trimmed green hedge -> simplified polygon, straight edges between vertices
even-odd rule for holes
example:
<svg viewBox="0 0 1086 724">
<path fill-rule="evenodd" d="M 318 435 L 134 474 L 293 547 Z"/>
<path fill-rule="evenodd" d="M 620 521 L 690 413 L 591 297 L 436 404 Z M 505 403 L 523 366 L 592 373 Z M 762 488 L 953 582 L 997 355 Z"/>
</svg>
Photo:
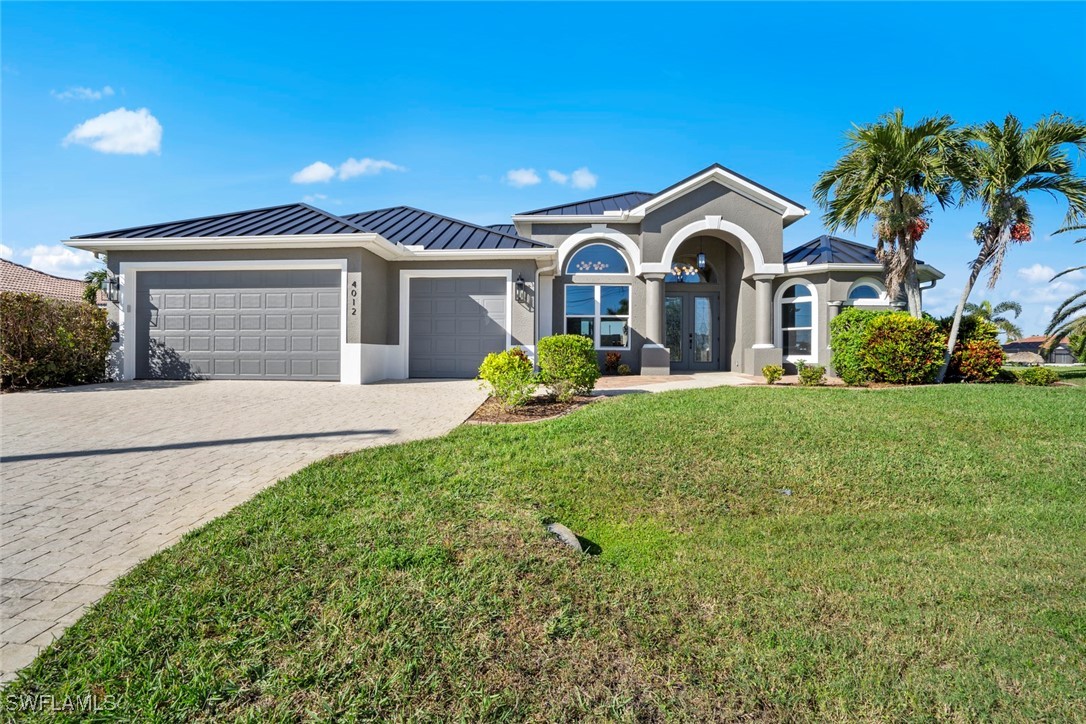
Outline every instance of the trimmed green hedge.
<svg viewBox="0 0 1086 724">
<path fill-rule="evenodd" d="M 489 386 L 491 395 L 497 398 L 506 409 L 524 406 L 530 400 L 537 386 L 532 363 L 526 353 L 519 346 L 501 352 L 488 354 L 479 368 L 478 379 Z"/>
<path fill-rule="evenodd" d="M 593 341 L 581 335 L 551 335 L 539 340 L 537 353 L 540 371 L 539 380 L 548 387 L 557 400 L 568 401 L 578 394 L 587 394 L 592 391 L 600 375 L 596 352 Z"/>
<path fill-rule="evenodd" d="M 854 307 L 845 310 L 830 322 L 832 364 L 837 375 L 848 385 L 861 385 L 873 382 L 904 384 L 928 383 L 934 381 L 941 363 L 946 337 L 931 319 L 916 319 L 907 313 L 858 309 Z"/>
<path fill-rule="evenodd" d="M 111 348 L 112 332 L 109 326 L 107 312 L 87 303 L 62 301 L 35 294 L 0 292 L 0 384 L 6 389 L 53 387 L 101 382 L 106 379 L 106 361 Z"/>
<path fill-rule="evenodd" d="M 867 325 L 876 317 L 892 313 L 887 311 L 877 311 L 851 307 L 838 314 L 830 323 L 831 351 L 831 365 L 837 375 L 848 385 L 861 385 L 871 381 L 863 366 L 861 355 L 865 342 Z"/>
</svg>

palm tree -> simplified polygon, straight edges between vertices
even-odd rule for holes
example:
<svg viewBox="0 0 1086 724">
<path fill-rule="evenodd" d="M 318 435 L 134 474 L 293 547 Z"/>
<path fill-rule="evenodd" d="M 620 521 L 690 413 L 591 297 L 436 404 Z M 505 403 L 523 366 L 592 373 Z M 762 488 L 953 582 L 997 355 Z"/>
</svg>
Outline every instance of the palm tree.
<svg viewBox="0 0 1086 724">
<path fill-rule="evenodd" d="M 108 278 L 108 273 L 106 268 L 103 267 L 87 272 L 84 277 L 84 281 L 83 300 L 94 305 L 97 300 L 97 293 L 102 287 L 104 283 Z"/>
<path fill-rule="evenodd" d="M 1049 337 L 1048 346 L 1055 346 L 1064 336 L 1073 338 L 1072 353 L 1081 359 L 1085 350 L 1078 348 L 1077 342 L 1086 335 L 1086 289 L 1082 289 L 1065 299 L 1054 313 L 1044 334 Z M 1059 278 L 1077 271 L 1086 270 L 1086 264 L 1069 268 L 1055 275 L 1050 281 L 1054 281 Z M 1086 224 L 1074 224 L 1061 229 L 1055 233 L 1086 230 Z M 1075 243 L 1086 242 L 1086 236 L 1076 240 Z"/>
<path fill-rule="evenodd" d="M 1018 302 L 1010 301 L 1003 301 L 993 305 L 989 300 L 983 300 L 979 304 L 967 303 L 964 310 L 965 314 L 995 325 L 998 330 L 1006 335 L 1006 340 L 1010 342 L 1023 336 L 1022 330 L 1007 317 L 1004 313 L 1013 311 L 1015 320 L 1022 312 L 1022 307 Z"/>
<path fill-rule="evenodd" d="M 932 197 L 943 207 L 952 203 L 958 175 L 957 164 L 966 147 L 965 139 L 950 116 L 922 119 L 913 126 L 905 125 L 903 110 L 897 109 L 871 124 L 853 127 L 846 135 L 845 153 L 831 169 L 821 174 L 813 190 L 814 197 L 825 211 L 824 222 L 832 231 L 842 227 L 853 231 L 865 218 L 876 217 L 877 254 L 884 265 L 887 292 L 896 298 L 904 287 L 909 311 L 915 317 L 921 317 L 920 294 L 914 253 L 917 244 L 929 224 L 927 217 L 927 200 Z"/>
<path fill-rule="evenodd" d="M 1013 244 L 1030 241 L 1032 216 L 1027 199 L 1032 192 L 1045 192 L 1057 198 L 1061 196 L 1068 201 L 1067 226 L 1073 225 L 1086 215 L 1086 178 L 1076 175 L 1068 146 L 1086 151 L 1086 125 L 1057 113 L 1043 118 L 1026 130 L 1015 116 L 1008 114 L 1001 125 L 991 122 L 967 129 L 966 134 L 972 143 L 959 180 L 970 198 L 977 197 L 982 203 L 984 220 L 975 227 L 974 236 L 980 247 L 977 256 L 971 263 L 971 272 L 956 309 L 938 379 L 943 380 L 956 344 L 961 320 L 970 292 L 984 270 L 989 269 L 989 289 L 997 283 L 1007 251 Z"/>
</svg>

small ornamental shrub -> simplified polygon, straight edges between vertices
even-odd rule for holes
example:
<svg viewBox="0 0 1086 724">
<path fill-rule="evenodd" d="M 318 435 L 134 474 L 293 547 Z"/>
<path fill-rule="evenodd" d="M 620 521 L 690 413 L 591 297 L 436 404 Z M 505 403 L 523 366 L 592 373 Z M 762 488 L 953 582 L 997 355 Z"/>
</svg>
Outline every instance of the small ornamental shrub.
<svg viewBox="0 0 1086 724">
<path fill-rule="evenodd" d="M 580 335 L 554 335 L 538 340 L 538 355 L 540 371 L 540 381 L 547 386 L 553 396 L 560 401 L 569 401 L 576 395 L 590 393 L 600 375 L 593 341 Z"/>
<path fill-rule="evenodd" d="M 532 364 L 526 353 L 521 348 L 513 348 L 502 352 L 488 354 L 479 368 L 478 378 L 489 388 L 490 394 L 499 400 L 506 409 L 524 406 L 531 398 L 537 386 Z"/>
<path fill-rule="evenodd" d="M 778 381 L 783 377 L 784 371 L 783 367 L 779 365 L 767 365 L 762 368 L 762 373 L 766 381 L 766 383 L 771 385 Z"/>
<path fill-rule="evenodd" d="M 993 380 L 1003 363 L 1004 357 L 1001 346 L 998 341 L 998 328 L 990 322 L 974 315 L 965 315 L 961 320 L 957 342 L 947 370 L 947 379 L 975 382 L 985 382 Z M 952 315 L 939 320 L 939 327 L 944 336 L 948 336 L 953 320 Z M 998 355 L 998 360 L 994 368 L 990 367 Z M 968 369 L 963 368 L 963 359 Z M 970 352 L 965 352 L 968 347 Z"/>
<path fill-rule="evenodd" d="M 1035 386 L 1047 386 L 1058 382 L 1060 378 L 1058 373 L 1052 369 L 1044 367 L 1030 367 L 1013 371 L 1020 384 Z"/>
<path fill-rule="evenodd" d="M 976 339 L 957 345 L 950 366 L 962 380 L 970 382 L 989 382 L 995 379 L 1002 367 L 1005 357 L 1002 347 L 996 339 Z"/>
<path fill-rule="evenodd" d="M 632 368 L 627 364 L 620 364 L 617 368 L 618 375 L 623 376 L 627 376 L 632 374 Z"/>
<path fill-rule="evenodd" d="M 869 381 L 861 360 L 861 352 L 865 343 L 867 326 L 872 319 L 892 313 L 885 311 L 877 311 L 851 307 L 838 314 L 830 323 L 831 364 L 836 374 L 848 385 L 861 385 Z"/>
<path fill-rule="evenodd" d="M 106 361 L 111 349 L 112 334 L 106 310 L 81 302 L 70 302 L 48 298 L 35 294 L 1 292 L 0 297 L 0 382 L 3 388 L 33 388 L 85 384 L 105 381 L 107 373 Z"/>
<path fill-rule="evenodd" d="M 800 384 L 804 386 L 817 386 L 823 384 L 825 376 L 825 368 L 820 365 L 808 365 L 805 361 L 801 360 L 796 363 Z"/>
<path fill-rule="evenodd" d="M 945 337 L 934 322 L 927 319 L 916 319 L 903 311 L 880 316 L 870 321 L 867 326 L 860 358 L 864 373 L 870 381 L 900 384 L 918 384 L 932 382 L 941 366 L 945 347 Z"/>
<path fill-rule="evenodd" d="M 607 352 L 605 356 L 605 372 L 609 374 L 614 374 L 617 370 L 621 361 L 621 354 L 618 352 Z"/>
</svg>

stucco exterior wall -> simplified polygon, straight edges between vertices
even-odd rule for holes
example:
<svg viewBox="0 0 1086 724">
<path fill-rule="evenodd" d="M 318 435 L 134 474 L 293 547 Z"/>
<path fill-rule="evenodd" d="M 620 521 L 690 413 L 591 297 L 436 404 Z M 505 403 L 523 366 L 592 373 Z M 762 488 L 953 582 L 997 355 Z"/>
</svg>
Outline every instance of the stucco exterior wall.
<svg viewBox="0 0 1086 724">
<path fill-rule="evenodd" d="M 693 222 L 704 220 L 706 216 L 718 216 L 741 227 L 751 234 L 757 242 L 766 263 L 781 263 L 783 256 L 783 227 L 780 215 L 773 210 L 749 199 L 714 182 L 710 182 L 647 214 L 641 225 L 641 243 L 643 258 L 645 262 L 667 262 L 663 255 L 668 242 L 684 227 Z"/>
</svg>

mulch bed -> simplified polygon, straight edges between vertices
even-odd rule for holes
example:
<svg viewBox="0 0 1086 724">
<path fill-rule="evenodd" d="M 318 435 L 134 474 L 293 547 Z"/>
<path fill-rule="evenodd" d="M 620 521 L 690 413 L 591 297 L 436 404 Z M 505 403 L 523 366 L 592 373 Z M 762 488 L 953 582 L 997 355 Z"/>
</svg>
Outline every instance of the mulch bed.
<svg viewBox="0 0 1086 724">
<path fill-rule="evenodd" d="M 559 417 L 600 399 L 599 397 L 579 396 L 568 402 L 561 402 L 545 397 L 536 397 L 524 406 L 507 412 L 496 398 L 490 397 L 468 418 L 467 423 L 474 424 L 519 423 L 532 422 Z"/>
</svg>

